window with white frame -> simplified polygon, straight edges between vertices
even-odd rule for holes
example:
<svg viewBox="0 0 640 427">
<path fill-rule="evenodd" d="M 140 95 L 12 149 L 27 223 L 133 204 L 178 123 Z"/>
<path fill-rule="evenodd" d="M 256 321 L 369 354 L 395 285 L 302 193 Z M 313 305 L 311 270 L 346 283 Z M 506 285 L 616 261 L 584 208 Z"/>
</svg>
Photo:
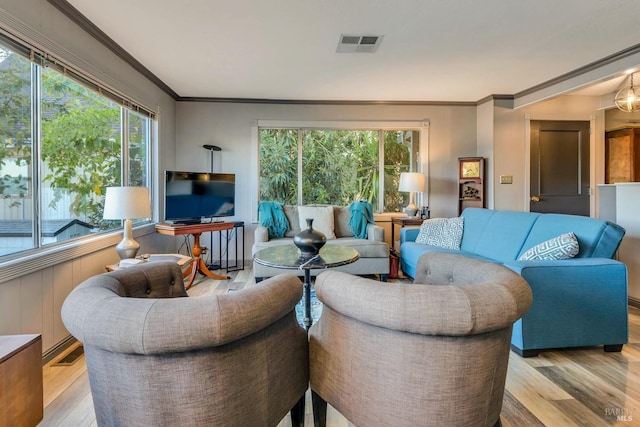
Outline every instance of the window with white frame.
<svg viewBox="0 0 640 427">
<path fill-rule="evenodd" d="M 31 48 L 0 36 L 0 257 L 38 248 L 101 231 L 121 227 L 120 221 L 106 221 L 102 219 L 105 188 L 111 186 L 129 185 L 148 186 L 150 182 L 149 163 L 150 130 L 153 113 L 143 110 L 126 108 L 113 96 L 109 96 L 85 77 L 73 78 L 79 75 L 47 59 L 43 54 L 35 55 Z"/>
<path fill-rule="evenodd" d="M 346 205 L 355 200 L 368 200 L 377 212 L 399 212 L 408 202 L 408 193 L 398 192 L 400 172 L 421 170 L 420 147 L 427 131 L 424 127 L 412 128 L 405 127 L 391 128 L 346 128 L 280 127 L 258 126 L 259 150 L 259 199 L 276 201 L 287 204 L 327 204 Z"/>
</svg>

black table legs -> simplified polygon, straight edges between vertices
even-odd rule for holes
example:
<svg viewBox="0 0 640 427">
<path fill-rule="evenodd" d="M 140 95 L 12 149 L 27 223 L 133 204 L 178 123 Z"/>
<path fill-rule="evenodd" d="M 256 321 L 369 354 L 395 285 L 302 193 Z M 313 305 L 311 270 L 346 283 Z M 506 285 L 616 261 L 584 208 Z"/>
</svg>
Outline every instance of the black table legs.
<svg viewBox="0 0 640 427">
<path fill-rule="evenodd" d="M 313 320 L 311 314 L 311 273 L 310 269 L 305 269 L 304 274 L 303 296 L 304 300 L 304 316 L 305 314 L 304 322 L 305 328 L 308 330 L 312 324 Z"/>
</svg>

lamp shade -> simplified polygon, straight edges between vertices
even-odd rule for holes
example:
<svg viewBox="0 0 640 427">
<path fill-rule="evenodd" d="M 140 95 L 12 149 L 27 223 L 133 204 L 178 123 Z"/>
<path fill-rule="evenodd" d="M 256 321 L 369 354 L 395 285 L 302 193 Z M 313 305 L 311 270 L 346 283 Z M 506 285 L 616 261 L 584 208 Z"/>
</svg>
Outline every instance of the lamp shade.
<svg viewBox="0 0 640 427">
<path fill-rule="evenodd" d="M 403 172 L 400 176 L 400 180 L 398 190 L 404 192 L 425 192 L 425 174 L 418 172 Z"/>
<path fill-rule="evenodd" d="M 149 191 L 147 187 L 107 187 L 106 193 L 103 218 L 108 220 L 146 218 L 151 217 L 151 213 Z"/>
</svg>

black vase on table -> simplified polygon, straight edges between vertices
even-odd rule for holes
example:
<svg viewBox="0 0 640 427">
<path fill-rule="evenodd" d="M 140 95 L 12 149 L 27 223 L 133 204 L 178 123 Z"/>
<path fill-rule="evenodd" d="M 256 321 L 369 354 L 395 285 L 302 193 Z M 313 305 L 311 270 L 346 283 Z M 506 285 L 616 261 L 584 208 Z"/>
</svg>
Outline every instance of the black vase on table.
<svg viewBox="0 0 640 427">
<path fill-rule="evenodd" d="M 326 237 L 323 233 L 313 229 L 312 225 L 313 221 L 313 218 L 307 218 L 306 220 L 308 228 L 297 233 L 293 238 L 294 243 L 299 249 L 303 258 L 310 258 L 317 255 L 326 242 Z"/>
</svg>

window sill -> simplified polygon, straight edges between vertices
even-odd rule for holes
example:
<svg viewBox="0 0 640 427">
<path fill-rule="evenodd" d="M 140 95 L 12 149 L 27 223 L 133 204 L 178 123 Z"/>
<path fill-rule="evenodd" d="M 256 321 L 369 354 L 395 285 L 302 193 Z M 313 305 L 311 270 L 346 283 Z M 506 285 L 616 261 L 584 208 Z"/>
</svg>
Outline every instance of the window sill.
<svg viewBox="0 0 640 427">
<path fill-rule="evenodd" d="M 2 283 L 55 265 L 60 264 L 115 245 L 122 240 L 122 229 L 117 229 L 112 232 L 99 234 L 76 240 L 69 242 L 23 252 L 0 263 L 0 283 Z M 134 229 L 134 237 L 138 237 L 149 234 L 155 233 L 155 223 L 148 223 L 139 226 Z"/>
</svg>

